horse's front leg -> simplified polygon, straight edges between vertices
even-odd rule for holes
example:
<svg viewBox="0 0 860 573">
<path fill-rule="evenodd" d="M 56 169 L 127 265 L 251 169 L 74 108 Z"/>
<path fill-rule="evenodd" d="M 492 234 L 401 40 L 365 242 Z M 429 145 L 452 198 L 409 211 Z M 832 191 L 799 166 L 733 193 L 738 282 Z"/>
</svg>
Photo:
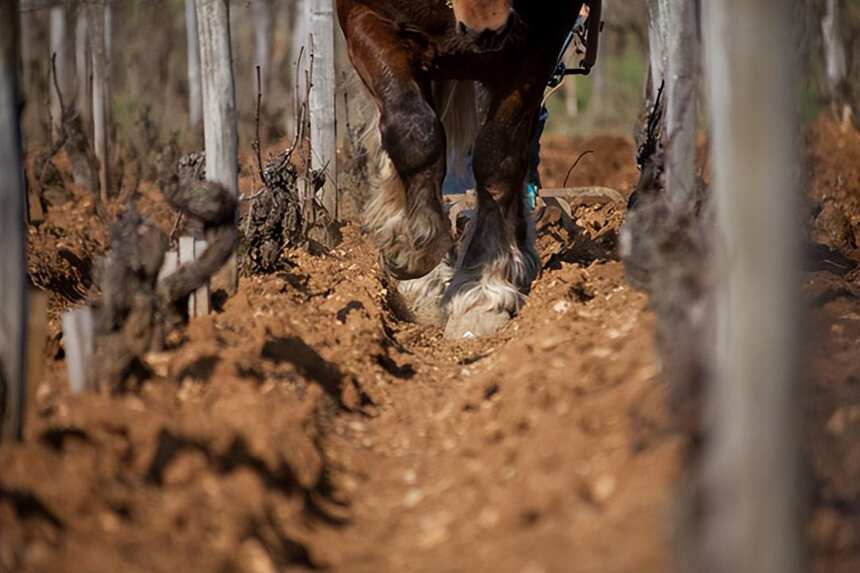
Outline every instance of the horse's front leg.
<svg viewBox="0 0 860 573">
<path fill-rule="evenodd" d="M 539 268 L 533 223 L 525 201 L 524 182 L 527 170 L 527 151 L 539 101 L 539 94 L 529 92 L 526 87 L 493 95 L 487 119 L 476 140 L 474 154 L 474 170 L 477 183 L 478 206 L 476 218 L 471 222 L 462 246 L 454 277 L 445 295 L 448 317 L 445 334 L 449 338 L 491 335 L 507 323 L 520 309 Z"/>
<path fill-rule="evenodd" d="M 452 245 L 449 223 L 444 213 L 441 190 L 446 168 L 446 140 L 443 126 L 431 103 L 430 80 L 421 76 L 420 67 L 415 63 L 416 54 L 408 49 L 394 24 L 366 10 L 356 9 L 341 15 L 353 64 L 373 97 L 379 111 L 379 132 L 380 142 L 369 201 L 365 209 L 365 224 L 381 253 L 386 270 L 397 280 L 417 279 L 430 273 L 440 262 Z"/>
</svg>

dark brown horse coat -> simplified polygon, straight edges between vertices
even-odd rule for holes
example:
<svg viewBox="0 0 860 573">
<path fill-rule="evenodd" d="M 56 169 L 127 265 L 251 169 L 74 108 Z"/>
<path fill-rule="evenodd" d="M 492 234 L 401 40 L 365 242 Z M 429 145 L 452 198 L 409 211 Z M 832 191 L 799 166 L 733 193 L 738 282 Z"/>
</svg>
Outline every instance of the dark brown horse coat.
<svg viewBox="0 0 860 573">
<path fill-rule="evenodd" d="M 347 39 L 351 60 L 379 109 L 383 180 L 376 185 L 367 212 L 367 226 L 382 252 L 387 270 L 397 279 L 408 282 L 400 291 L 418 291 L 410 305 L 441 304 L 449 337 L 490 334 L 518 311 L 538 268 L 522 196 L 527 167 L 527 151 L 544 90 L 556 64 L 565 37 L 572 28 L 584 2 L 566 0 L 337 0 L 338 17 Z M 448 148 L 465 137 L 472 151 L 474 176 L 477 182 L 478 210 L 456 260 L 442 261 L 453 245 L 441 198 Z M 473 114 L 470 130 L 445 119 Z M 424 276 L 426 284 L 409 284 Z"/>
</svg>

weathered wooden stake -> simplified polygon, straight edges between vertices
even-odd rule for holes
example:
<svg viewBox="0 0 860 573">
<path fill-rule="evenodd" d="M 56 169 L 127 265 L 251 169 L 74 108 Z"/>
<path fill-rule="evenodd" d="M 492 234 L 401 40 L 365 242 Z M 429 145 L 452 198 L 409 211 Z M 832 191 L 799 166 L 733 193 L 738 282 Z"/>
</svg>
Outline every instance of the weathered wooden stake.
<svg viewBox="0 0 860 573">
<path fill-rule="evenodd" d="M 50 47 L 52 55 L 56 54 L 55 67 L 57 84 L 64 94 L 68 93 L 66 89 L 66 65 L 67 59 L 66 28 L 66 10 L 63 5 L 52 7 L 50 11 Z M 50 94 L 52 129 L 52 135 L 55 141 L 59 136 L 62 128 L 63 110 L 56 90 L 51 87 Z"/>
<path fill-rule="evenodd" d="M 252 67 L 252 93 L 257 93 L 258 88 L 257 81 L 257 66 L 259 66 L 262 79 L 262 93 L 267 93 L 272 70 L 270 68 L 272 44 L 271 40 L 273 23 L 271 6 L 268 0 L 254 0 L 252 6 L 252 13 L 255 43 L 254 60 Z M 265 105 L 265 99 L 262 104 Z"/>
<path fill-rule="evenodd" d="M 664 9 L 666 0 L 648 0 L 649 28 L 649 74 L 650 82 L 648 88 L 648 102 L 653 105 L 660 87 L 665 77 L 665 72 L 667 65 L 667 46 L 668 42 Z"/>
<path fill-rule="evenodd" d="M 179 251 L 178 256 L 180 264 L 189 264 L 193 262 L 202 255 L 207 245 L 205 240 L 198 239 L 188 236 L 179 238 Z M 189 317 L 191 318 L 208 315 L 210 306 L 209 301 L 210 294 L 208 285 L 204 285 L 189 296 L 188 309 Z"/>
<path fill-rule="evenodd" d="M 669 207 L 677 214 L 684 215 L 695 205 L 696 181 L 695 165 L 696 153 L 696 136 L 698 125 L 698 83 L 700 59 L 696 0 L 663 0 L 661 19 L 665 19 L 667 28 L 672 31 L 665 39 L 666 63 L 665 77 L 666 111 L 666 152 L 667 156 L 665 182 Z"/>
<path fill-rule="evenodd" d="M 94 389 L 90 377 L 94 347 L 94 319 L 91 307 L 86 307 L 64 313 L 62 317 L 63 337 L 70 389 L 72 393 L 77 394 Z"/>
<path fill-rule="evenodd" d="M 847 128 L 852 118 L 852 108 L 849 96 L 850 90 L 848 82 L 848 61 L 843 33 L 844 24 L 842 20 L 845 9 L 843 0 L 826 0 L 824 15 L 822 19 L 822 31 L 828 95 L 835 112 L 841 115 L 843 126 Z"/>
<path fill-rule="evenodd" d="M 200 50 L 196 6 L 196 0 L 186 0 L 186 12 L 187 64 L 187 70 L 189 89 L 189 125 L 195 130 L 199 128 L 202 117 L 202 93 L 200 63 Z"/>
<path fill-rule="evenodd" d="M 89 37 L 89 10 L 86 4 L 81 3 L 76 7 L 77 14 L 75 36 L 75 46 L 77 90 L 76 107 L 84 123 L 84 128 L 88 136 L 91 136 L 92 120 L 92 96 L 91 65 L 92 61 Z"/>
<path fill-rule="evenodd" d="M 783 0 L 705 0 L 703 22 L 710 115 L 713 138 L 713 170 L 718 226 L 713 242 L 716 255 L 712 272 L 716 285 L 716 343 L 712 361 L 715 377 L 708 389 L 705 405 L 704 497 L 694 508 L 702 521 L 695 529 L 702 532 L 701 561 L 687 569 L 699 573 L 799 573 L 807 570 L 805 563 L 801 466 L 802 416 L 800 409 L 801 352 L 800 241 L 800 200 L 799 105 L 800 67 L 792 4 Z"/>
<path fill-rule="evenodd" d="M 88 24 L 90 33 L 90 40 L 92 52 L 92 69 L 93 137 L 95 154 L 99 164 L 99 186 L 101 199 L 103 203 L 108 200 L 110 193 L 110 111 L 109 67 L 106 42 L 105 9 L 104 0 L 93 0 L 91 4 Z"/>
<path fill-rule="evenodd" d="M 179 265 L 179 257 L 178 253 L 175 249 L 174 251 L 169 251 L 165 253 L 165 257 L 160 271 L 157 280 L 159 282 L 176 271 Z"/>
<path fill-rule="evenodd" d="M 43 355 L 48 337 L 48 295 L 40 290 L 30 290 L 28 294 L 28 312 L 27 359 L 27 404 L 34 404 L 38 387 L 41 383 L 44 370 L 45 359 Z"/>
<path fill-rule="evenodd" d="M 197 13 L 200 44 L 204 115 L 204 132 L 206 156 L 206 175 L 208 180 L 220 183 L 235 196 L 238 196 L 238 134 L 235 97 L 235 86 L 232 62 L 229 20 L 229 4 L 227 0 L 197 0 Z M 225 266 L 229 293 L 234 295 L 238 288 L 238 260 L 234 254 Z"/>
<path fill-rule="evenodd" d="M 302 98 L 306 92 L 306 76 L 308 71 L 310 42 L 310 9 L 312 0 L 294 0 L 292 11 L 292 28 L 290 36 L 291 41 L 290 54 L 290 73 L 298 76 L 292 79 L 297 91 L 295 97 Z M 295 118 L 291 118 L 289 128 L 292 129 Z"/>
<path fill-rule="evenodd" d="M 311 42 L 310 51 L 313 63 L 312 78 L 309 107 L 311 130 L 312 169 L 317 170 L 325 170 L 326 183 L 321 192 L 323 205 L 332 221 L 337 219 L 337 156 L 335 111 L 336 107 L 336 80 L 334 46 L 334 16 L 332 0 L 312 0 L 310 18 Z"/>
<path fill-rule="evenodd" d="M 21 439 L 26 408 L 26 342 L 27 324 L 25 198 L 24 181 L 19 122 L 18 79 L 19 47 L 19 4 L 17 0 L 0 1 L 0 175 L 0 244 L 3 248 L 3 255 L 0 259 L 0 435 L 4 439 Z"/>
</svg>

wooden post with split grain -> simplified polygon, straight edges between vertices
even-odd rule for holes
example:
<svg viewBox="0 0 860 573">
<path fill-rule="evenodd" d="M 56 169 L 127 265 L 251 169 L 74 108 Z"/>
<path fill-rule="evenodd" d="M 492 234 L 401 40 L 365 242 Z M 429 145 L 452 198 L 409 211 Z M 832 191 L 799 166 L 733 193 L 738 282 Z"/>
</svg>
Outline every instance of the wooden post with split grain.
<svg viewBox="0 0 860 573">
<path fill-rule="evenodd" d="M 109 68 L 106 38 L 105 13 L 105 0 L 91 0 L 88 21 L 89 33 L 92 56 L 92 93 L 93 115 L 93 138 L 95 155 L 99 165 L 99 184 L 100 196 L 103 203 L 109 198 L 110 190 L 110 110 Z"/>
<path fill-rule="evenodd" d="M 189 90 L 189 123 L 191 128 L 195 130 L 199 128 L 202 118 L 202 93 L 200 63 L 200 53 L 196 0 L 186 0 L 185 8 L 187 51 L 187 71 Z"/>
<path fill-rule="evenodd" d="M 799 255 L 800 211 L 798 90 L 801 80 L 793 11 L 785 0 L 708 0 L 703 3 L 703 24 L 713 149 L 712 165 L 717 218 L 712 274 L 715 280 L 716 338 L 712 360 L 714 377 L 705 396 L 705 439 L 702 484 L 704 497 L 695 504 L 701 518 L 698 563 L 690 563 L 686 570 L 709 573 L 798 573 L 806 571 L 802 512 L 800 380 L 801 314 Z"/>
<path fill-rule="evenodd" d="M 311 129 L 311 142 L 312 170 L 325 170 L 326 182 L 322 190 L 322 204 L 332 221 L 337 220 L 337 189 L 336 124 L 336 86 L 333 0 L 311 0 L 310 20 L 311 44 L 310 49 L 313 65 L 309 109 Z"/>
<path fill-rule="evenodd" d="M 204 134 L 206 158 L 206 176 L 208 180 L 219 183 L 235 196 L 238 196 L 238 134 L 234 76 L 232 62 L 228 0 L 197 0 L 197 12 L 201 59 L 201 70 L 204 117 Z M 238 289 L 238 260 L 234 254 L 228 262 L 226 268 L 229 294 L 234 294 Z"/>
<path fill-rule="evenodd" d="M 25 198 L 23 166 L 19 124 L 18 78 L 19 46 L 19 4 L 17 0 L 0 1 L 0 175 L 0 243 L 3 247 L 3 255 L 0 259 L 0 435 L 4 439 L 21 439 L 26 402 L 26 346 L 27 320 Z"/>
</svg>

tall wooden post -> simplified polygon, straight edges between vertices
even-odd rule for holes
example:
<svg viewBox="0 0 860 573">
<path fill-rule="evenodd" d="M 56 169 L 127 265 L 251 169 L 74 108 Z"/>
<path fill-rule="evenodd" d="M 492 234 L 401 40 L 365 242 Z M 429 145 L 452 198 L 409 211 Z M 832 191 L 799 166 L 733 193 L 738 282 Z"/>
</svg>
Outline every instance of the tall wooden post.
<svg viewBox="0 0 860 573">
<path fill-rule="evenodd" d="M 77 89 L 76 108 L 82 119 L 87 133 L 91 136 L 92 122 L 92 83 L 91 78 L 92 70 L 91 66 L 92 62 L 89 35 L 89 8 L 87 4 L 81 2 L 76 9 L 75 52 Z"/>
<path fill-rule="evenodd" d="M 851 105 L 848 98 L 848 63 L 842 29 L 843 25 L 842 19 L 844 12 L 843 0 L 826 0 L 824 15 L 822 19 L 822 32 L 828 93 L 834 111 L 842 115 L 843 120 L 847 125 L 851 115 Z"/>
<path fill-rule="evenodd" d="M 271 63 L 273 14 L 269 0 L 254 0 L 252 6 L 252 13 L 255 43 L 252 79 L 253 94 L 257 92 L 257 80 L 256 67 L 259 66 L 261 70 L 263 93 L 267 91 L 271 75 Z"/>
<path fill-rule="evenodd" d="M 204 134 L 206 157 L 206 175 L 208 180 L 220 183 L 234 195 L 238 196 L 238 136 L 234 78 L 232 60 L 228 0 L 197 0 L 197 12 L 201 57 L 201 70 L 204 117 Z M 238 266 L 235 254 L 227 264 L 229 290 L 235 293 L 238 288 Z"/>
<path fill-rule="evenodd" d="M 202 93 L 200 63 L 200 51 L 196 4 L 196 0 L 186 0 L 185 8 L 187 49 L 187 71 L 189 90 L 189 125 L 195 130 L 199 127 L 202 119 Z"/>
<path fill-rule="evenodd" d="M 52 55 L 55 55 L 55 68 L 57 83 L 65 96 L 68 92 L 65 88 L 67 73 L 66 67 L 67 57 L 67 41 L 66 8 L 62 5 L 50 8 L 50 47 Z M 50 101 L 53 139 L 57 139 L 62 128 L 62 119 L 64 110 L 61 109 L 60 101 L 52 82 L 50 89 Z"/>
<path fill-rule="evenodd" d="M 309 106 L 311 129 L 312 169 L 326 171 L 326 183 L 322 191 L 322 203 L 332 220 L 337 219 L 337 197 L 336 114 L 336 86 L 333 0 L 312 0 L 310 25 L 311 33 L 311 45 L 310 50 L 313 59 L 312 82 Z"/>
<path fill-rule="evenodd" d="M 649 76 L 650 80 L 648 92 L 648 99 L 653 104 L 658 91 L 665 77 L 665 70 L 667 66 L 667 42 L 665 24 L 665 16 L 663 8 L 666 0 L 648 0 L 649 31 Z"/>
<path fill-rule="evenodd" d="M 306 92 L 306 77 L 309 73 L 310 28 L 309 30 L 311 2 L 316 0 L 295 0 L 292 9 L 290 63 L 290 74 L 297 74 L 293 82 L 297 92 L 295 96 L 301 100 Z M 295 118 L 291 116 L 288 121 L 290 122 L 289 128 L 292 129 Z M 298 101 L 297 105 L 304 102 Z"/>
<path fill-rule="evenodd" d="M 704 489 L 701 555 L 702 563 L 690 568 L 698 573 L 798 573 L 805 571 L 801 500 L 800 446 L 802 419 L 799 406 L 801 307 L 799 292 L 800 210 L 798 88 L 801 84 L 792 3 L 784 0 L 705 0 L 703 17 L 710 118 L 713 134 L 713 171 L 718 223 L 713 274 L 716 281 L 716 343 L 712 361 L 715 377 L 706 395 L 706 442 L 703 480 Z"/>
<path fill-rule="evenodd" d="M 26 258 L 25 201 L 19 121 L 18 81 L 19 43 L 19 2 L 15 0 L 0 1 L 0 174 L 0 243 L 3 247 L 3 255 L 0 259 L 0 431 L 2 438 L 21 439 L 22 433 L 26 392 L 25 383 L 27 315 L 26 275 L 27 271 Z"/>
<path fill-rule="evenodd" d="M 695 202 L 696 178 L 695 174 L 696 138 L 698 123 L 698 81 L 700 61 L 698 26 L 697 0 L 664 0 L 661 17 L 665 22 L 665 27 L 672 32 L 665 36 L 666 67 L 665 71 L 666 117 L 666 150 L 667 156 L 665 181 L 669 206 L 675 213 L 684 214 L 692 208 Z"/>
<path fill-rule="evenodd" d="M 88 24 L 90 33 L 90 42 L 92 53 L 92 68 L 93 138 L 95 155 L 99 164 L 99 186 L 102 202 L 106 202 L 109 197 L 111 188 L 110 173 L 110 107 L 109 70 L 106 40 L 105 11 L 105 0 L 93 0 L 90 4 L 90 11 Z"/>
</svg>

